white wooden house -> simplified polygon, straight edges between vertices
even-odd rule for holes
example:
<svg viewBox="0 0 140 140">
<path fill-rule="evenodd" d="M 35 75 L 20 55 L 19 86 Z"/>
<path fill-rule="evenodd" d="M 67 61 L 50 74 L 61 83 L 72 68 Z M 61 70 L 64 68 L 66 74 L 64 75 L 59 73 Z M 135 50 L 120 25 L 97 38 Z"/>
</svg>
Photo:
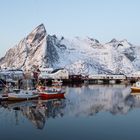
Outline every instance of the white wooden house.
<svg viewBox="0 0 140 140">
<path fill-rule="evenodd" d="M 107 75 L 106 77 L 106 74 L 92 74 L 94 75 L 89 75 L 89 79 L 106 79 Z"/>
<path fill-rule="evenodd" d="M 101 79 L 99 80 L 107 79 L 111 79 L 118 80 L 116 79 L 121 80 L 127 79 L 126 78 L 126 76 L 122 74 L 123 75 L 119 74 L 121 75 L 118 74 L 118 75 L 113 74 L 109 75 L 105 74 L 97 74 L 93 75 L 89 75 L 89 79 L 98 79 L 96 80 Z"/>
<path fill-rule="evenodd" d="M 113 74 L 111 75 L 106 75 L 107 77 L 107 79 L 119 80 L 123 80 L 126 79 L 126 76 L 122 74 L 117 74 L 119 75 Z"/>
<path fill-rule="evenodd" d="M 39 78 L 42 79 L 68 79 L 69 78 L 69 74 L 67 70 L 62 68 L 61 69 L 57 69 L 53 70 L 52 68 L 42 68 L 44 69 L 40 69 L 40 71 Z"/>
</svg>

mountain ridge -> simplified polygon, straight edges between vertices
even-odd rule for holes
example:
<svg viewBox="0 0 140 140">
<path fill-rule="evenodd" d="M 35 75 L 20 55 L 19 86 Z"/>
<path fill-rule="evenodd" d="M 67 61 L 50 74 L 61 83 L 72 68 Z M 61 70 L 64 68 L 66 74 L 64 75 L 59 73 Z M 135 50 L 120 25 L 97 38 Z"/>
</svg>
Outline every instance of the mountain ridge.
<svg viewBox="0 0 140 140">
<path fill-rule="evenodd" d="M 30 70 L 34 65 L 40 67 L 44 66 L 48 67 L 59 68 L 65 68 L 72 74 L 83 74 L 87 75 L 92 74 L 101 74 L 105 73 L 120 74 L 120 73 L 127 74 L 140 70 L 140 63 L 139 65 L 140 59 L 140 46 L 135 46 L 128 42 L 126 39 L 119 41 L 114 38 L 109 42 L 102 44 L 96 39 L 89 37 L 83 38 L 77 37 L 70 39 L 63 37 L 58 37 L 55 35 L 48 35 L 44 25 L 40 24 L 30 33 L 24 38 L 16 45 L 12 48 L 11 48 L 6 52 L 5 56 L 0 59 L 0 64 L 2 68 L 6 67 L 10 67 L 21 68 L 25 70 Z"/>
</svg>

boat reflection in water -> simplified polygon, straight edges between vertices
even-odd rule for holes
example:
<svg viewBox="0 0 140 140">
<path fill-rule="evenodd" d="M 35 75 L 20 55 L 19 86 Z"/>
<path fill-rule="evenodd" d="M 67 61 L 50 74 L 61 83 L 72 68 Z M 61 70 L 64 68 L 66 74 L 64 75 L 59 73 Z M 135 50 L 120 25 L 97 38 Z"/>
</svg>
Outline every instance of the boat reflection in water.
<svg viewBox="0 0 140 140">
<path fill-rule="evenodd" d="M 1 103 L 1 107 L 5 107 L 4 108 L 9 110 L 10 112 L 11 110 L 15 111 L 15 117 L 16 123 L 17 125 L 19 120 L 20 122 L 20 117 L 21 115 L 26 118 L 30 121 L 31 121 L 34 126 L 39 129 L 43 129 L 45 125 L 46 119 L 53 117 L 54 118 L 59 116 L 63 116 L 63 114 L 61 112 L 61 108 L 63 108 L 65 106 L 64 101 L 64 99 L 54 99 L 52 100 L 34 100 L 19 102 L 12 102 L 6 101 Z"/>
<path fill-rule="evenodd" d="M 132 108 L 140 108 L 140 92 L 131 92 L 130 96 L 128 96 L 127 101 L 127 102 L 131 107 Z"/>
</svg>

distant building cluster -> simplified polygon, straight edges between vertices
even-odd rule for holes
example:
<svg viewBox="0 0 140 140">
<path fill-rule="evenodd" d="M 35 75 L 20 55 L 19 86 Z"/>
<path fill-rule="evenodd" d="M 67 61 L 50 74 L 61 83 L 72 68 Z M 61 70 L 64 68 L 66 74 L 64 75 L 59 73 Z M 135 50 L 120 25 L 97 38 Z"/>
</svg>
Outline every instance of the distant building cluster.
<svg viewBox="0 0 140 140">
<path fill-rule="evenodd" d="M 70 79 L 83 80 L 119 80 L 134 79 L 139 79 L 140 77 L 140 71 L 126 75 L 122 74 L 95 74 L 83 76 L 81 75 L 70 75 L 68 71 L 69 70 L 67 70 L 63 68 L 57 69 L 50 68 L 46 68 L 42 67 L 44 68 L 38 68 L 30 70 L 32 71 L 24 72 L 23 70 L 19 69 L 0 69 L 0 79 L 6 81 L 10 82 L 11 81 L 23 79 L 25 78 L 26 79 L 59 79 L 66 80 Z"/>
</svg>

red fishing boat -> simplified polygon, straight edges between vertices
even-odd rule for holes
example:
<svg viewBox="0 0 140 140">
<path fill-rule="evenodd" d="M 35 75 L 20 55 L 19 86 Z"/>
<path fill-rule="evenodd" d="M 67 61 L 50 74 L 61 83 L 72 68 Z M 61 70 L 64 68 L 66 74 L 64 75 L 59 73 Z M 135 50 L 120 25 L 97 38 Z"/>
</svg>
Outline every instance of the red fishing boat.
<svg viewBox="0 0 140 140">
<path fill-rule="evenodd" d="M 62 86 L 62 84 L 61 80 L 60 82 L 56 81 L 58 82 L 55 81 L 52 85 L 51 87 L 45 86 L 38 86 L 37 89 L 39 92 L 39 96 L 44 99 L 48 99 L 59 98 L 64 98 L 65 91 L 62 87 L 61 84 Z"/>
<path fill-rule="evenodd" d="M 65 90 L 60 87 L 56 86 L 52 86 L 54 87 L 45 87 L 45 89 L 39 91 L 39 96 L 44 99 L 48 99 L 59 98 L 64 98 Z"/>
</svg>

